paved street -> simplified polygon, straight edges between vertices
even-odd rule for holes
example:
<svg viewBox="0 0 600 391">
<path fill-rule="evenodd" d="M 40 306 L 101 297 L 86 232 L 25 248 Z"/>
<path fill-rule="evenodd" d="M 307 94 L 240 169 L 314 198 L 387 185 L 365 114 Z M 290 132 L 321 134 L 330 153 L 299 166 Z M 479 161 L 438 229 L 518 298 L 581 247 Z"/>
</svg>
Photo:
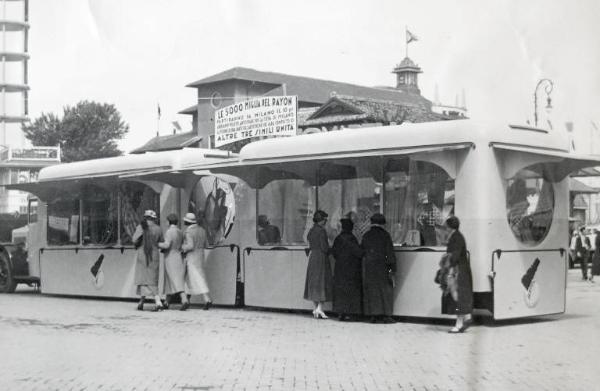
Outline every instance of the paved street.
<svg viewBox="0 0 600 391">
<path fill-rule="evenodd" d="M 305 314 L 226 308 L 214 308 L 209 311 L 194 308 L 186 312 L 168 310 L 161 313 L 135 311 L 135 303 L 128 302 L 41 296 L 25 288 L 13 295 L 0 295 L 0 349 L 3 359 L 0 368 L 0 390 L 356 390 L 585 390 L 600 389 L 600 280 L 595 284 L 581 282 L 579 271 L 570 271 L 566 314 L 558 317 L 494 324 L 484 318 L 462 335 L 447 335 L 448 324 L 432 323 L 402 323 L 392 324 L 342 323 L 332 320 L 315 320 Z"/>
</svg>

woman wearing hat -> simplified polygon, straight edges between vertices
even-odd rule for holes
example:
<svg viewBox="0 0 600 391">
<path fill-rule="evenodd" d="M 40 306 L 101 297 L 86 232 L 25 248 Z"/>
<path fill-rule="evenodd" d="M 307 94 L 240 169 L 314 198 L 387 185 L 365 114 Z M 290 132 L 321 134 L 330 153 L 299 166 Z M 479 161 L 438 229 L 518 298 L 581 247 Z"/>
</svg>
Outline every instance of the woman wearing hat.
<svg viewBox="0 0 600 391">
<path fill-rule="evenodd" d="M 389 234 L 385 229 L 386 219 L 381 213 L 376 213 L 371 216 L 371 228 L 363 237 L 361 244 L 365 252 L 363 268 L 363 274 L 364 312 L 370 319 L 373 324 L 379 320 L 385 323 L 393 323 L 391 316 L 393 312 L 393 296 L 394 274 L 396 270 L 396 261 L 393 249 L 393 243 Z"/>
<path fill-rule="evenodd" d="M 340 219 L 342 231 L 335 239 L 332 247 L 331 252 L 335 259 L 334 286 L 334 292 L 333 310 L 338 314 L 340 322 L 346 320 L 351 316 L 362 314 L 362 257 L 364 252 L 360 246 L 357 239 L 352 232 L 354 227 L 352 220 L 348 218 Z"/>
<path fill-rule="evenodd" d="M 206 230 L 198 224 L 196 217 L 193 213 L 187 213 L 184 218 L 185 229 L 182 250 L 185 255 L 185 260 L 187 271 L 185 279 L 186 294 L 191 295 L 202 295 L 205 303 L 204 310 L 208 310 L 212 306 L 212 301 L 209 295 L 209 290 L 204 268 L 205 258 L 204 249 L 208 244 Z"/>
<path fill-rule="evenodd" d="M 332 301 L 332 276 L 331 269 L 328 257 L 329 249 L 329 244 L 326 231 L 324 227 L 328 216 L 324 211 L 318 210 L 314 213 L 313 220 L 314 224 L 308 233 L 307 238 L 309 245 L 310 251 L 305 283 L 304 299 L 313 301 L 315 308 L 313 311 L 313 317 L 327 319 L 322 307 L 323 302 Z"/>
<path fill-rule="evenodd" d="M 460 222 L 456 216 L 450 216 L 446 221 L 446 226 L 452 230 L 448 240 L 446 253 L 448 253 L 450 266 L 454 267 L 457 271 L 456 276 L 456 300 L 449 294 L 442 294 L 442 314 L 456 315 L 456 325 L 448 331 L 451 333 L 463 333 L 469 326 L 471 322 L 471 313 L 473 309 L 473 300 L 472 277 L 469 259 L 467 255 L 467 250 L 465 238 L 459 230 Z"/>
<path fill-rule="evenodd" d="M 167 216 L 167 220 L 169 223 L 169 227 L 165 233 L 163 242 L 158 243 L 158 246 L 165 251 L 165 293 L 167 297 L 167 307 L 169 300 L 169 295 L 180 294 L 182 306 L 180 310 L 185 311 L 190 305 L 184 292 L 185 266 L 181 254 L 183 238 L 183 234 L 178 227 L 178 216 L 172 213 Z"/>
<path fill-rule="evenodd" d="M 146 296 L 154 296 L 156 306 L 154 310 L 158 311 L 163 309 L 158 290 L 159 272 L 159 251 L 158 244 L 163 238 L 161 228 L 156 224 L 157 216 L 153 210 L 145 210 L 141 223 L 137 226 L 132 237 L 134 244 L 137 250 L 134 282 L 136 286 L 136 293 L 141 297 L 137 307 L 138 310 L 143 310 L 144 301 Z"/>
</svg>

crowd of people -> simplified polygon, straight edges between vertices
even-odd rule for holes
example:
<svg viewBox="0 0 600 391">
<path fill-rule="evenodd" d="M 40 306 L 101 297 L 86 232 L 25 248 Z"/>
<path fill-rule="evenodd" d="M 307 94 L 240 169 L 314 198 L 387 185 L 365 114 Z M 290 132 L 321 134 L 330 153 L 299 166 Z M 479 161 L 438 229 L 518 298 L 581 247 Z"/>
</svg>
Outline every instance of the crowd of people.
<svg viewBox="0 0 600 391">
<path fill-rule="evenodd" d="M 179 296 L 181 303 L 180 310 L 184 311 L 189 308 L 191 295 L 201 295 L 204 300 L 204 309 L 208 310 L 212 305 L 204 267 L 204 250 L 208 244 L 206 231 L 198 221 L 197 216 L 193 213 L 187 213 L 184 218 L 185 231 L 179 229 L 178 224 L 179 220 L 177 215 L 171 214 L 167 216 L 169 226 L 164 235 L 160 227 L 157 223 L 157 213 L 151 210 L 145 210 L 141 223 L 137 226 L 133 235 L 134 246 L 137 250 L 134 282 L 136 286 L 136 292 L 140 299 L 137 309 L 142 311 L 147 297 L 153 297 L 155 304 L 152 310 L 157 311 L 168 309 L 172 298 Z M 160 252 L 164 252 L 164 268 L 160 268 Z M 163 286 L 159 289 L 160 280 Z"/>
<path fill-rule="evenodd" d="M 328 319 L 323 308 L 324 302 L 333 302 L 333 310 L 341 321 L 366 317 L 370 322 L 393 323 L 393 310 L 396 263 L 392 240 L 385 228 L 386 221 L 384 216 L 379 213 L 373 214 L 370 219 L 371 225 L 360 243 L 353 233 L 353 221 L 347 217 L 340 220 L 342 231 L 335 239 L 330 248 L 325 227 L 329 215 L 323 211 L 319 210 L 314 213 L 313 220 L 314 224 L 307 236 L 310 251 L 305 283 L 304 299 L 314 302 L 313 316 L 317 319 Z M 448 240 L 447 253 L 448 267 L 453 269 L 454 289 L 444 291 L 442 295 L 442 313 L 456 315 L 456 324 L 449 332 L 454 333 L 462 333 L 470 326 L 473 304 L 472 281 L 471 271 L 464 237 L 459 230 L 460 223 L 458 217 L 452 216 L 446 220 L 446 225 L 451 232 Z M 335 266 L 332 274 L 328 255 L 335 257 Z"/>
<path fill-rule="evenodd" d="M 314 302 L 313 316 L 318 319 L 327 319 L 324 309 L 324 302 L 333 302 L 333 309 L 340 321 L 355 320 L 365 317 L 372 323 L 394 323 L 393 310 L 396 263 L 391 235 L 385 230 L 386 218 L 378 212 L 370 217 L 370 227 L 360 242 L 353 233 L 354 223 L 350 218 L 341 218 L 341 232 L 330 247 L 326 229 L 328 214 L 318 209 L 313 216 L 314 225 L 308 233 L 307 239 L 310 250 L 305 282 L 304 299 Z M 134 245 L 137 249 L 135 275 L 136 294 L 141 298 L 136 309 L 143 310 L 147 296 L 154 299 L 153 311 L 161 311 L 169 308 L 171 299 L 178 296 L 181 302 L 180 310 L 185 311 L 190 307 L 190 295 L 201 295 L 204 300 L 204 309 L 208 310 L 212 305 L 204 267 L 205 258 L 204 251 L 208 244 L 206 231 L 194 213 L 187 213 L 183 219 L 185 226 L 184 232 L 179 228 L 177 215 L 171 214 L 166 217 L 169 225 L 164 234 L 157 222 L 157 214 L 151 210 L 146 210 L 133 235 Z M 459 219 L 452 215 L 446 221 L 446 226 L 451 231 L 447 247 L 447 263 L 456 281 L 454 290 L 445 290 L 442 296 L 442 313 L 456 315 L 456 324 L 449 332 L 463 333 L 470 324 L 473 301 L 471 272 L 464 237 L 459 230 Z M 260 216 L 258 223 L 258 239 L 261 244 L 278 242 L 280 238 L 279 230 L 270 224 L 266 216 Z M 329 255 L 335 257 L 335 266 L 332 273 Z M 160 268 L 160 252 L 164 252 L 164 267 Z"/>
</svg>

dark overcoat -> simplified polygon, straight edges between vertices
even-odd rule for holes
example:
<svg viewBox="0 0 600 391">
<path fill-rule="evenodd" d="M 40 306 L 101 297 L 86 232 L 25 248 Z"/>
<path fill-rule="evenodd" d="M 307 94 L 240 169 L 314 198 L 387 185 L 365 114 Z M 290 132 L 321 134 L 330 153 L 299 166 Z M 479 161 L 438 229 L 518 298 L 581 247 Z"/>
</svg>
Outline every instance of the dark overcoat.
<svg viewBox="0 0 600 391">
<path fill-rule="evenodd" d="M 331 301 L 333 297 L 332 276 L 331 267 L 328 256 L 329 252 L 329 244 L 326 230 L 318 224 L 314 224 L 307 236 L 310 250 L 305 283 L 304 299 L 319 302 Z"/>
<path fill-rule="evenodd" d="M 595 237 L 595 248 L 592 259 L 592 275 L 600 275 L 600 233 L 597 233 Z"/>
<path fill-rule="evenodd" d="M 472 274 L 468 257 L 465 239 L 461 232 L 456 230 L 450 235 L 447 247 L 447 253 L 450 254 L 449 266 L 458 267 L 457 279 L 458 291 L 458 300 L 454 301 L 450 294 L 442 294 L 442 313 L 447 314 L 452 314 L 463 315 L 472 313 L 473 305 Z"/>
<path fill-rule="evenodd" d="M 331 251 L 335 259 L 334 278 L 334 297 L 333 310 L 339 314 L 362 314 L 362 257 L 364 253 L 355 236 L 350 232 L 341 232 L 335 239 Z"/>
<path fill-rule="evenodd" d="M 392 315 L 393 311 L 393 285 L 390 273 L 395 273 L 396 269 L 396 261 L 393 249 L 393 243 L 389 234 L 384 228 L 374 225 L 363 237 L 361 244 L 365 252 L 363 259 L 363 288 L 364 314 L 369 316 L 388 315 Z"/>
</svg>

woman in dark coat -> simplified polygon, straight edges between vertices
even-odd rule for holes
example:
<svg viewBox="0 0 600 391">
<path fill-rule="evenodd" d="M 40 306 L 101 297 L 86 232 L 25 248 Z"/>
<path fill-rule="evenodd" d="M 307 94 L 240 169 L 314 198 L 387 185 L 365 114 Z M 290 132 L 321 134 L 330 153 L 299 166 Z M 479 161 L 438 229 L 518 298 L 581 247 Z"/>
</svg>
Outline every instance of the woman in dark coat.
<svg viewBox="0 0 600 391">
<path fill-rule="evenodd" d="M 457 269 L 457 300 L 455 301 L 450 293 L 442 294 L 442 313 L 456 315 L 457 317 L 455 326 L 448 332 L 453 333 L 460 333 L 464 332 L 471 322 L 471 314 L 473 306 L 472 275 L 469 260 L 467 256 L 467 251 L 465 239 L 459 230 L 460 222 L 458 218 L 454 216 L 450 216 L 446 221 L 446 226 L 452 230 L 449 237 L 447 247 L 447 252 L 450 266 Z"/>
<path fill-rule="evenodd" d="M 323 311 L 322 306 L 323 302 L 332 301 L 332 276 L 330 263 L 328 258 L 329 248 L 327 233 L 324 227 L 328 216 L 325 212 L 318 210 L 314 213 L 313 220 L 314 224 L 307 235 L 310 251 L 305 283 L 304 299 L 313 301 L 315 308 L 313 311 L 313 317 L 326 319 L 328 318 Z"/>
<path fill-rule="evenodd" d="M 334 278 L 334 295 L 333 310 L 338 313 L 340 322 L 349 319 L 349 315 L 358 315 L 362 313 L 362 282 L 361 263 L 364 252 L 352 232 L 354 225 L 350 219 L 341 219 L 342 232 L 335 239 L 331 251 L 335 259 Z"/>
<path fill-rule="evenodd" d="M 377 320 L 381 320 L 386 323 L 393 323 L 391 316 L 393 312 L 393 288 L 394 274 L 396 270 L 396 261 L 393 249 L 393 243 L 389 234 L 384 227 L 386 222 L 384 216 L 379 213 L 375 213 L 371 218 L 371 229 L 363 235 L 362 244 L 365 254 L 363 261 L 363 277 L 364 311 L 365 315 L 370 316 L 370 321 L 374 324 Z"/>
<path fill-rule="evenodd" d="M 595 275 L 600 275 L 600 234 L 597 229 L 594 229 L 594 236 L 595 234 L 594 241 L 595 249 L 593 253 L 592 260 L 592 272 L 589 281 L 594 283 L 593 279 Z"/>
</svg>

